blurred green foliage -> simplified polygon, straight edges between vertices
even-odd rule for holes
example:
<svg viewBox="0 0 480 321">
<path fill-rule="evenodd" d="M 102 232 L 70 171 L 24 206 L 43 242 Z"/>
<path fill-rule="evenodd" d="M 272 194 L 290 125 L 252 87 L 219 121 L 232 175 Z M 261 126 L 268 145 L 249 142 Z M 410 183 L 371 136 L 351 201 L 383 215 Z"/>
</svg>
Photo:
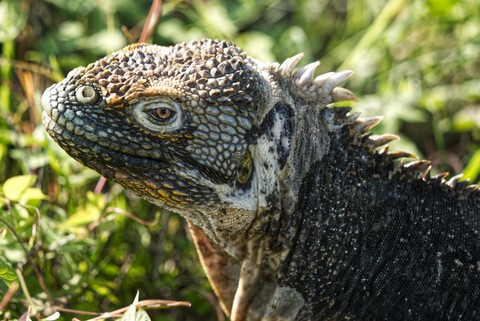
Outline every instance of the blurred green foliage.
<svg viewBox="0 0 480 321">
<path fill-rule="evenodd" d="M 202 272 L 182 219 L 125 193 L 119 186 L 111 182 L 104 184 L 97 174 L 73 161 L 48 138 L 41 125 L 40 98 L 42 91 L 51 83 L 59 80 L 72 68 L 86 64 L 137 39 L 152 2 L 145 0 L 1 0 L 0 5 L 0 210 L 0 298 L 13 293 L 0 317 L 7 320 L 17 319 L 30 307 L 30 315 L 35 319 L 51 314 L 58 307 L 97 312 L 110 311 L 129 304 L 138 289 L 142 298 L 191 301 L 193 308 L 172 308 L 151 313 L 155 320 L 222 320 L 212 292 Z M 321 59 L 320 72 L 350 68 L 356 72 L 347 86 L 361 98 L 356 110 L 368 115 L 384 114 L 385 119 L 377 131 L 401 134 L 402 142 L 395 146 L 431 160 L 436 169 L 460 173 L 464 168 L 468 177 L 478 181 L 480 169 L 480 13 L 478 0 L 357 0 L 259 0 L 173 0 L 164 2 L 161 17 L 152 41 L 164 45 L 205 37 L 230 39 L 259 59 L 280 61 L 301 51 L 305 53 L 304 63 Z M 79 314 L 61 312 L 62 318 L 83 317 Z M 20 286 L 16 293 L 12 284 Z"/>
</svg>

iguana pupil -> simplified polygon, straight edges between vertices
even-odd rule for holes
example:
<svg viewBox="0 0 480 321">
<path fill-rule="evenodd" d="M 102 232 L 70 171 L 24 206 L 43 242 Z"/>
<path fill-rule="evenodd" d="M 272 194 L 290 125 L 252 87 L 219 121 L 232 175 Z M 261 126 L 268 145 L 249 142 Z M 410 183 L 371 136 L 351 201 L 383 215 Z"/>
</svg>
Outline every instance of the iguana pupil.
<svg viewBox="0 0 480 321">
<path fill-rule="evenodd" d="M 113 53 L 88 66 L 75 69 L 62 81 L 49 88 L 42 97 L 44 126 L 53 139 L 73 157 L 149 201 L 181 214 L 188 221 L 204 269 L 225 312 L 233 321 L 314 320 L 480 320 L 480 198 L 477 186 L 459 182 L 458 176 L 445 181 L 445 173 L 430 178 L 430 165 L 425 160 L 401 165 L 395 159 L 412 156 L 407 153 L 388 150 L 387 143 L 398 138 L 394 135 L 372 135 L 368 132 L 381 118 L 361 118 L 339 102 L 356 99 L 352 93 L 339 87 L 350 75 L 351 71 L 333 72 L 314 77 L 318 61 L 296 70 L 301 54 L 287 59 L 282 64 L 258 62 L 230 42 L 206 39 L 165 47 L 138 43 Z"/>
<path fill-rule="evenodd" d="M 175 112 L 168 108 L 164 107 L 160 108 L 158 108 L 153 111 L 154 115 L 160 119 L 161 120 L 167 120 L 173 116 Z"/>
</svg>

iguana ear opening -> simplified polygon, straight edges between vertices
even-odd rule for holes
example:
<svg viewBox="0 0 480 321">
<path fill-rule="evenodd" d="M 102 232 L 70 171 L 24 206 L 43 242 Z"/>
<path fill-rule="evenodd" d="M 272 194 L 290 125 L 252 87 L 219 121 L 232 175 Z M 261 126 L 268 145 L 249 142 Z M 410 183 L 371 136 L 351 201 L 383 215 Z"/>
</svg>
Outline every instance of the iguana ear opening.
<svg viewBox="0 0 480 321">
<path fill-rule="evenodd" d="M 252 156 L 249 150 L 248 149 L 241 160 L 240 159 L 239 165 L 237 169 L 237 181 L 241 184 L 246 184 L 249 180 L 253 172 L 253 161 Z"/>
</svg>

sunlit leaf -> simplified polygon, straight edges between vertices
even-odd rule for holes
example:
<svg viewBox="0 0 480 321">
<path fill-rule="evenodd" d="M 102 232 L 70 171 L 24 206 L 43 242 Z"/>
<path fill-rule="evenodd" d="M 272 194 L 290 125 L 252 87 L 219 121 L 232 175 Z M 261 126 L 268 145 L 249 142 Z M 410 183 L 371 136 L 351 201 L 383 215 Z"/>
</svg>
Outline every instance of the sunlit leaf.
<svg viewBox="0 0 480 321">
<path fill-rule="evenodd" d="M 89 37 L 87 41 L 85 41 L 85 45 L 91 46 L 93 50 L 97 50 L 102 53 L 110 53 L 123 47 L 127 44 L 126 40 L 123 34 L 120 30 L 105 30 L 93 35 Z"/>
<path fill-rule="evenodd" d="M 0 278 L 2 281 L 8 285 L 17 279 L 16 273 L 15 272 L 11 266 L 4 258 L 0 256 Z"/>
<path fill-rule="evenodd" d="M 31 321 L 30 314 L 30 308 L 28 311 L 24 312 L 21 316 L 18 321 Z"/>
<path fill-rule="evenodd" d="M 20 1 L 14 0 L 4 0 L 0 2 L 0 21 L 3 21 L 0 25 L 0 42 L 3 42 L 7 40 L 14 39 L 22 30 L 26 21 L 27 11 L 25 10 L 20 10 Z"/>
<path fill-rule="evenodd" d="M 151 320 L 149 316 L 145 310 L 141 309 L 140 309 L 136 312 L 135 317 L 135 321 L 149 321 Z"/>
<path fill-rule="evenodd" d="M 10 178 L 6 180 L 3 186 L 3 192 L 5 196 L 9 199 L 13 201 L 18 201 L 22 198 L 22 194 L 35 182 L 37 176 L 29 175 L 21 175 Z"/>
<path fill-rule="evenodd" d="M 22 198 L 22 199 L 29 200 L 44 200 L 48 199 L 47 195 L 46 195 L 38 188 L 29 188 L 23 193 Z"/>
</svg>

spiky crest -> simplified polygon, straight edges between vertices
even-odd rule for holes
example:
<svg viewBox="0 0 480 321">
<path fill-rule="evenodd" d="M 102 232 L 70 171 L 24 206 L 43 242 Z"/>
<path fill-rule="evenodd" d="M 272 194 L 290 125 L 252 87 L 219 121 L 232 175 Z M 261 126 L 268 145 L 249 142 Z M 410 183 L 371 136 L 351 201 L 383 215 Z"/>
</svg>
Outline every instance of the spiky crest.
<svg viewBox="0 0 480 321">
<path fill-rule="evenodd" d="M 459 193 L 461 197 L 480 197 L 480 186 L 470 183 L 469 179 L 461 180 L 463 174 L 456 175 L 447 180 L 448 173 L 441 173 L 431 177 L 432 163 L 427 160 L 418 160 L 405 163 L 405 159 L 417 158 L 417 156 L 404 151 L 389 151 L 389 142 L 401 140 L 399 136 L 391 134 L 374 135 L 369 131 L 383 120 L 383 116 L 378 116 L 359 118 L 359 113 L 351 113 L 348 107 L 343 120 L 346 125 L 350 126 L 350 134 L 354 137 L 353 141 L 367 149 L 372 154 L 379 154 L 384 156 L 384 162 L 392 162 L 399 159 L 395 166 L 400 175 L 405 175 L 411 178 L 420 179 L 434 185 L 439 185 L 452 191 Z M 295 92 L 307 100 L 331 96 L 331 103 L 344 101 L 353 102 L 357 101 L 356 96 L 350 91 L 339 86 L 345 82 L 352 74 L 351 70 L 336 72 L 328 72 L 314 77 L 316 69 L 320 64 L 318 60 L 296 70 L 297 65 L 303 57 L 303 52 L 286 59 L 277 69 L 281 76 L 292 79 L 292 83 L 295 87 Z"/>
</svg>

